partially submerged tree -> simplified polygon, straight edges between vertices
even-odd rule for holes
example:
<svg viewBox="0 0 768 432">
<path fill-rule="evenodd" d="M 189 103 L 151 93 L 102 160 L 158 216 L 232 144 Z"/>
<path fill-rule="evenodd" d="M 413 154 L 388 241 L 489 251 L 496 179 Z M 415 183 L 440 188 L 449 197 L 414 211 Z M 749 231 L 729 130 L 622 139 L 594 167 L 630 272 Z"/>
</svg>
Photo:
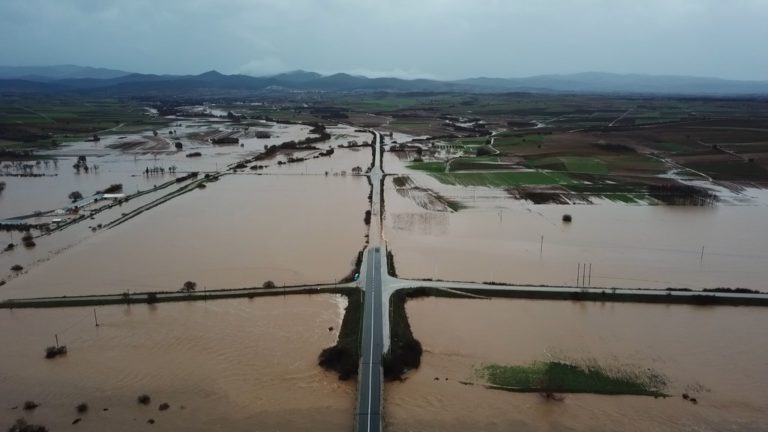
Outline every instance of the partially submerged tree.
<svg viewBox="0 0 768 432">
<path fill-rule="evenodd" d="M 183 292 L 190 293 L 196 290 L 197 284 L 196 282 L 190 281 L 186 281 L 180 291 Z"/>
<path fill-rule="evenodd" d="M 81 192 L 77 191 L 72 191 L 68 196 L 68 197 L 73 203 L 83 199 L 83 196 Z"/>
<path fill-rule="evenodd" d="M 271 288 L 275 288 L 275 286 L 276 286 L 274 282 L 270 280 L 266 281 L 265 281 L 262 286 L 264 288 L 270 289 Z"/>
<path fill-rule="evenodd" d="M 8 430 L 8 432 L 48 432 L 48 430 L 45 426 L 29 424 L 25 419 L 19 418 Z"/>
</svg>

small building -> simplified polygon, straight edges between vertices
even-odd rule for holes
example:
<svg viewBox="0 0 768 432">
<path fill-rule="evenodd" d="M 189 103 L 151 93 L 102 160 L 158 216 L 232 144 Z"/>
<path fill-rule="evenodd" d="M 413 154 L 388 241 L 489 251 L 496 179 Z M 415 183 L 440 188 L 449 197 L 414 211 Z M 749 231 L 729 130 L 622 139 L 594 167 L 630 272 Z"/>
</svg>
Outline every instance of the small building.
<svg viewBox="0 0 768 432">
<path fill-rule="evenodd" d="M 115 193 L 113 194 L 104 194 L 103 193 L 102 198 L 107 199 L 117 200 L 125 198 L 125 194 L 121 193 Z"/>
</svg>

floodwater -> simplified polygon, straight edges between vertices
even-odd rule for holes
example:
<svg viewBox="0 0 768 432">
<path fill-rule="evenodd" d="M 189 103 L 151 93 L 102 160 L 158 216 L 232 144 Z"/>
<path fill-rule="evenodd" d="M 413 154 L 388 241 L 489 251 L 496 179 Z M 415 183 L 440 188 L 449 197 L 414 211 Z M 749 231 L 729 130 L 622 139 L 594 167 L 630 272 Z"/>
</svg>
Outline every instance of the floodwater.
<svg viewBox="0 0 768 432">
<path fill-rule="evenodd" d="M 321 150 L 305 150 L 289 152 L 284 152 L 267 161 L 260 162 L 256 164 L 270 164 L 267 168 L 259 172 L 270 174 L 309 174 L 332 175 L 346 175 L 351 174 L 353 168 L 358 167 L 364 172 L 370 166 L 372 159 L 371 147 L 361 147 L 343 148 L 338 146 L 347 146 L 352 142 L 359 144 L 372 141 L 372 134 L 365 132 L 359 132 L 353 127 L 345 125 L 328 126 L 326 130 L 332 136 L 329 140 L 311 145 Z M 289 157 L 308 159 L 304 162 L 280 164 L 278 162 L 286 162 Z M 321 151 L 325 151 L 334 148 L 334 154 L 329 157 L 317 157 Z"/>
<path fill-rule="evenodd" d="M 49 235 L 41 236 L 35 238 L 36 247 L 29 249 L 20 245 L 22 233 L 12 231 L 0 232 L 0 245 L 12 243 L 18 245 L 14 250 L 0 252 L 0 280 L 8 280 L 17 276 L 9 269 L 14 265 L 20 265 L 27 269 L 48 261 L 88 238 L 100 233 L 100 229 L 92 230 L 100 224 L 104 225 L 117 219 L 123 214 L 136 209 L 174 190 L 173 186 L 166 189 L 153 192 L 132 199 L 124 204 L 102 211 L 86 221 L 74 224 L 62 230 Z"/>
<path fill-rule="evenodd" d="M 467 209 L 454 212 L 426 210 L 396 191 L 390 179 L 386 184 L 385 197 L 386 201 L 385 230 L 389 246 L 393 252 L 399 277 L 470 281 L 491 281 L 523 284 L 576 285 L 579 265 L 591 265 L 592 275 L 585 278 L 586 285 L 596 287 L 691 288 L 738 287 L 767 290 L 765 264 L 768 260 L 768 231 L 763 228 L 768 215 L 768 201 L 756 200 L 747 205 L 719 205 L 711 207 L 686 207 L 631 205 L 608 203 L 592 205 L 536 205 L 506 197 L 504 191 L 485 188 L 460 188 L 441 185 L 429 176 L 414 174 L 410 177 L 420 186 L 467 205 Z M 561 220 L 563 214 L 572 214 L 573 222 L 565 225 Z"/>
<path fill-rule="evenodd" d="M 364 177 L 299 176 L 234 174 L 226 176 L 202 190 L 196 190 L 179 197 L 112 229 L 101 232 L 1 287 L 0 298 L 19 298 L 47 296 L 178 290 L 187 279 L 196 282 L 199 289 L 254 287 L 272 279 L 277 285 L 331 283 L 346 276 L 352 269 L 357 253 L 364 245 L 366 232 L 363 218 L 367 205 L 368 183 Z"/>
<path fill-rule="evenodd" d="M 160 431 L 353 430 L 355 387 L 354 382 L 344 382 L 317 366 L 317 354 L 336 341 L 344 298 L 333 295 L 295 296 L 154 305 L 101 307 L 96 310 L 100 327 L 95 327 L 92 308 L 0 311 L 0 344 L 4 347 L 0 359 L 0 426 L 7 429 L 16 418 L 24 417 L 30 422 L 47 426 L 49 430 L 132 431 L 148 428 Z M 43 348 L 54 344 L 54 333 L 68 348 L 68 355 L 51 360 L 43 359 Z M 23 412 L 21 406 L 27 399 L 41 404 L 34 412 Z M 147 393 L 153 400 L 149 406 L 139 406 L 136 398 Z M 75 406 L 82 402 L 89 404 L 88 414 L 76 414 Z M 171 408 L 161 412 L 157 406 L 165 401 Z M 69 424 L 79 416 L 83 419 L 76 427 Z M 153 426 L 146 423 L 149 419 L 157 421 Z"/>
<path fill-rule="evenodd" d="M 768 420 L 768 403 L 764 391 L 768 383 L 765 367 L 768 363 L 768 351 L 762 341 L 768 329 L 768 316 L 763 308 L 741 307 L 710 307 L 517 300 L 463 300 L 431 298 L 409 301 L 407 310 L 415 337 L 421 341 L 425 351 L 420 368 L 410 373 L 405 382 L 387 384 L 385 395 L 385 413 L 389 431 L 460 431 L 473 430 L 496 431 L 647 431 L 651 430 L 680 431 L 764 430 Z M 606 368 L 650 369 L 667 377 L 669 398 L 628 396 L 567 395 L 563 402 L 548 402 L 537 394 L 519 394 L 464 385 L 458 381 L 472 381 L 474 369 L 484 363 L 519 365 L 550 359 L 577 361 L 594 361 Z M 698 399 L 697 406 L 681 398 L 683 391 Z"/>
<path fill-rule="evenodd" d="M 69 192 L 78 191 L 87 197 L 116 183 L 122 184 L 124 193 L 128 194 L 148 189 L 176 178 L 166 170 L 174 166 L 179 176 L 189 172 L 210 172 L 224 170 L 229 164 L 262 152 L 265 145 L 276 145 L 285 141 L 302 139 L 308 136 L 309 126 L 265 123 L 265 127 L 251 128 L 241 136 L 241 145 L 215 145 L 208 142 L 204 137 L 241 128 L 239 125 L 218 120 L 176 120 L 170 127 L 158 129 L 158 137 L 153 137 L 151 131 L 122 134 L 118 132 L 102 136 L 99 142 L 77 142 L 69 143 L 56 150 L 40 153 L 56 159 L 34 164 L 33 173 L 46 175 L 41 177 L 0 177 L 7 185 L 0 197 L 0 219 L 27 215 L 37 211 L 49 211 L 69 205 Z M 81 155 L 86 156 L 90 169 L 88 173 L 83 172 L 77 173 L 73 165 Z M 256 130 L 266 130 L 273 135 L 269 138 L 258 139 L 252 136 Z M 145 175 L 146 168 L 164 168 L 165 173 Z M 172 144 L 177 141 L 183 142 L 183 150 L 176 150 Z M 200 157 L 185 157 L 192 152 L 202 153 Z M 2 168 L 9 173 L 16 173 L 20 171 L 9 168 Z M 141 142 L 145 144 L 133 146 L 127 144 Z M 172 129 L 176 135 L 168 134 Z"/>
</svg>

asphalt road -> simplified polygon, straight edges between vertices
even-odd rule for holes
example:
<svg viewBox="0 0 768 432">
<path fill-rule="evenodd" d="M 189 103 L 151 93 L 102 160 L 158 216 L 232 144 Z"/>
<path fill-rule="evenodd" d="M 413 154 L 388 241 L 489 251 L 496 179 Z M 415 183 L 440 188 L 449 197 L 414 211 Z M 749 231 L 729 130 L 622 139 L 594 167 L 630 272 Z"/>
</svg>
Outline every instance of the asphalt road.
<svg viewBox="0 0 768 432">
<path fill-rule="evenodd" d="M 382 300 L 381 249 L 377 247 L 368 248 L 365 273 L 365 299 L 363 323 L 362 349 L 358 383 L 357 432 L 378 432 L 382 431 L 381 412 L 382 387 L 383 375 L 381 364 L 383 343 L 382 318 L 382 311 L 381 304 Z"/>
</svg>

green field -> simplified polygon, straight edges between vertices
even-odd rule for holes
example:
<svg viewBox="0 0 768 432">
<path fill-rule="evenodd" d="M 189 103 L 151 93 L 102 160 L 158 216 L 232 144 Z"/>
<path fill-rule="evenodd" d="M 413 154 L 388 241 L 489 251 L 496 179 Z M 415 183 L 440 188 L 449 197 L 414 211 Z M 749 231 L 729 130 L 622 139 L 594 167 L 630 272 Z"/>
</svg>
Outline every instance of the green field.
<svg viewBox="0 0 768 432">
<path fill-rule="evenodd" d="M 445 162 L 413 162 L 408 164 L 408 168 L 415 170 L 423 171 L 433 173 L 441 173 L 445 172 Z"/>
<path fill-rule="evenodd" d="M 663 391 L 666 384 L 662 377 L 649 371 L 645 371 L 638 373 L 628 371 L 615 374 L 610 374 L 597 367 L 584 368 L 560 362 L 535 362 L 527 366 L 504 366 L 495 364 L 485 365 L 476 371 L 477 376 L 489 384 L 504 390 L 523 392 L 580 393 L 587 393 L 615 395 L 667 396 Z"/>
<path fill-rule="evenodd" d="M 539 134 L 519 135 L 514 135 L 507 133 L 502 133 L 495 137 L 494 142 L 494 147 L 516 146 L 525 145 L 537 145 L 543 142 L 544 136 Z"/>
<path fill-rule="evenodd" d="M 577 173 L 598 174 L 607 174 L 609 171 L 608 166 L 600 159 L 593 157 L 561 156 L 563 157 L 548 157 L 537 159 L 533 159 L 528 162 L 532 167 L 566 171 Z"/>
</svg>

